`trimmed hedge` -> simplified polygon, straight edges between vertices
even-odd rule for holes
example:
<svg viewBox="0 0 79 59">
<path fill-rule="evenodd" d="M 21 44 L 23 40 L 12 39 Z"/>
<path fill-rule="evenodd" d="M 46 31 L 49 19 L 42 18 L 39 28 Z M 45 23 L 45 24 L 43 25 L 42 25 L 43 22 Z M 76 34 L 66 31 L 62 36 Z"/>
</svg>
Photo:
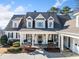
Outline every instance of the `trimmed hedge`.
<svg viewBox="0 0 79 59">
<path fill-rule="evenodd" d="M 13 47 L 20 47 L 20 41 L 17 41 L 13 43 Z"/>
</svg>

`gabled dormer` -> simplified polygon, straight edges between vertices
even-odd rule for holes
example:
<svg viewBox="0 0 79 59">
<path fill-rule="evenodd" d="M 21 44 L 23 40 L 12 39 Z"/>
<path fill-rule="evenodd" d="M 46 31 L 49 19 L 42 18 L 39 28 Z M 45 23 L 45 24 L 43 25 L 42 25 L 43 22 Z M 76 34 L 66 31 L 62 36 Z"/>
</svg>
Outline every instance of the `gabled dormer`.
<svg viewBox="0 0 79 59">
<path fill-rule="evenodd" d="M 32 27 L 33 23 L 33 20 L 31 16 L 28 16 L 26 19 L 26 27 L 28 28 L 32 28 L 33 26 Z"/>
<path fill-rule="evenodd" d="M 18 17 L 12 20 L 12 28 L 18 28 L 19 25 L 22 18 L 18 18 Z"/>
<path fill-rule="evenodd" d="M 54 19 L 51 15 L 47 20 L 48 29 L 49 28 L 54 28 Z"/>
<path fill-rule="evenodd" d="M 46 20 L 42 14 L 40 14 L 34 19 L 35 21 L 35 28 L 45 28 L 45 22 Z"/>
</svg>

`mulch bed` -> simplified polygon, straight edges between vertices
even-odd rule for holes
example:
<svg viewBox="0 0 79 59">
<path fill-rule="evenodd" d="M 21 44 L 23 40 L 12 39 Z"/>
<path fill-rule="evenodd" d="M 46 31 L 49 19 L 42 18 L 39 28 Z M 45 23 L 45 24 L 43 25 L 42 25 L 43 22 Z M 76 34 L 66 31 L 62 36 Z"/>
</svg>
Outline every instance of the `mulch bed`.
<svg viewBox="0 0 79 59">
<path fill-rule="evenodd" d="M 60 49 L 58 48 L 44 48 L 45 51 L 52 52 L 60 52 Z"/>
<path fill-rule="evenodd" d="M 22 48 L 22 52 L 26 53 L 24 52 L 28 53 L 33 52 L 37 49 L 36 48 L 29 46 L 30 47 L 24 46 L 22 47 L 20 48 Z"/>
</svg>

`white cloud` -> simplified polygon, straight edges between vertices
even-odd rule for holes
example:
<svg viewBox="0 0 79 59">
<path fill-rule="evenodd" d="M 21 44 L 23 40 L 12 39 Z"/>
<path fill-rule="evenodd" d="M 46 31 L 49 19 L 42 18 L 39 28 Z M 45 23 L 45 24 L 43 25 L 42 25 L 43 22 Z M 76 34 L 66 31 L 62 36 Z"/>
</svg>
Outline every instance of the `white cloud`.
<svg viewBox="0 0 79 59">
<path fill-rule="evenodd" d="M 18 6 L 14 11 L 15 14 L 25 14 L 26 13 L 26 9 L 22 6 Z"/>
<path fill-rule="evenodd" d="M 67 1 L 69 0 L 56 0 L 56 3 L 52 6 L 56 7 L 60 7 Z"/>
<path fill-rule="evenodd" d="M 3 28 L 4 28 L 10 19 L 13 14 L 14 13 L 10 11 L 11 6 L 9 5 L 2 5 L 1 3 L 0 8 L 0 27 Z"/>
<path fill-rule="evenodd" d="M 13 15 L 14 14 L 23 14 L 27 11 L 26 10 L 23 6 L 20 6 L 16 7 L 12 12 L 11 9 L 12 11 L 12 6 L 8 4 L 9 5 L 6 5 L 0 4 L 0 28 L 5 28 L 9 21 Z"/>
</svg>

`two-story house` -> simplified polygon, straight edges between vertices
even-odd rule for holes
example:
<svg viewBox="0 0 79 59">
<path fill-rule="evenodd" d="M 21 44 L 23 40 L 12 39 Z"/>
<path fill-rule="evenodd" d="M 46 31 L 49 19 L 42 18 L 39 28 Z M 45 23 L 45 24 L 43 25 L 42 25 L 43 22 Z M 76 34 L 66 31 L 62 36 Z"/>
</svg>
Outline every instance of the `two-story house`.
<svg viewBox="0 0 79 59">
<path fill-rule="evenodd" d="M 73 20 L 72 18 L 72 20 L 66 15 L 57 15 L 56 13 L 52 12 L 27 12 L 26 15 L 14 15 L 11 19 L 9 23 L 5 29 L 5 33 L 7 36 L 9 40 L 20 40 L 20 45 L 21 45 L 26 42 L 27 43 L 33 44 L 31 45 L 33 46 L 37 44 L 38 45 L 42 44 L 40 45 L 47 45 L 45 44 L 51 43 L 55 45 L 59 48 L 60 48 L 61 51 L 64 51 L 64 48 L 68 48 L 74 52 L 79 53 L 79 29 L 76 27 L 79 27 L 79 21 L 78 23 L 79 19 L 79 14 L 74 14 L 77 16 L 76 19 L 77 20 Z"/>
</svg>

